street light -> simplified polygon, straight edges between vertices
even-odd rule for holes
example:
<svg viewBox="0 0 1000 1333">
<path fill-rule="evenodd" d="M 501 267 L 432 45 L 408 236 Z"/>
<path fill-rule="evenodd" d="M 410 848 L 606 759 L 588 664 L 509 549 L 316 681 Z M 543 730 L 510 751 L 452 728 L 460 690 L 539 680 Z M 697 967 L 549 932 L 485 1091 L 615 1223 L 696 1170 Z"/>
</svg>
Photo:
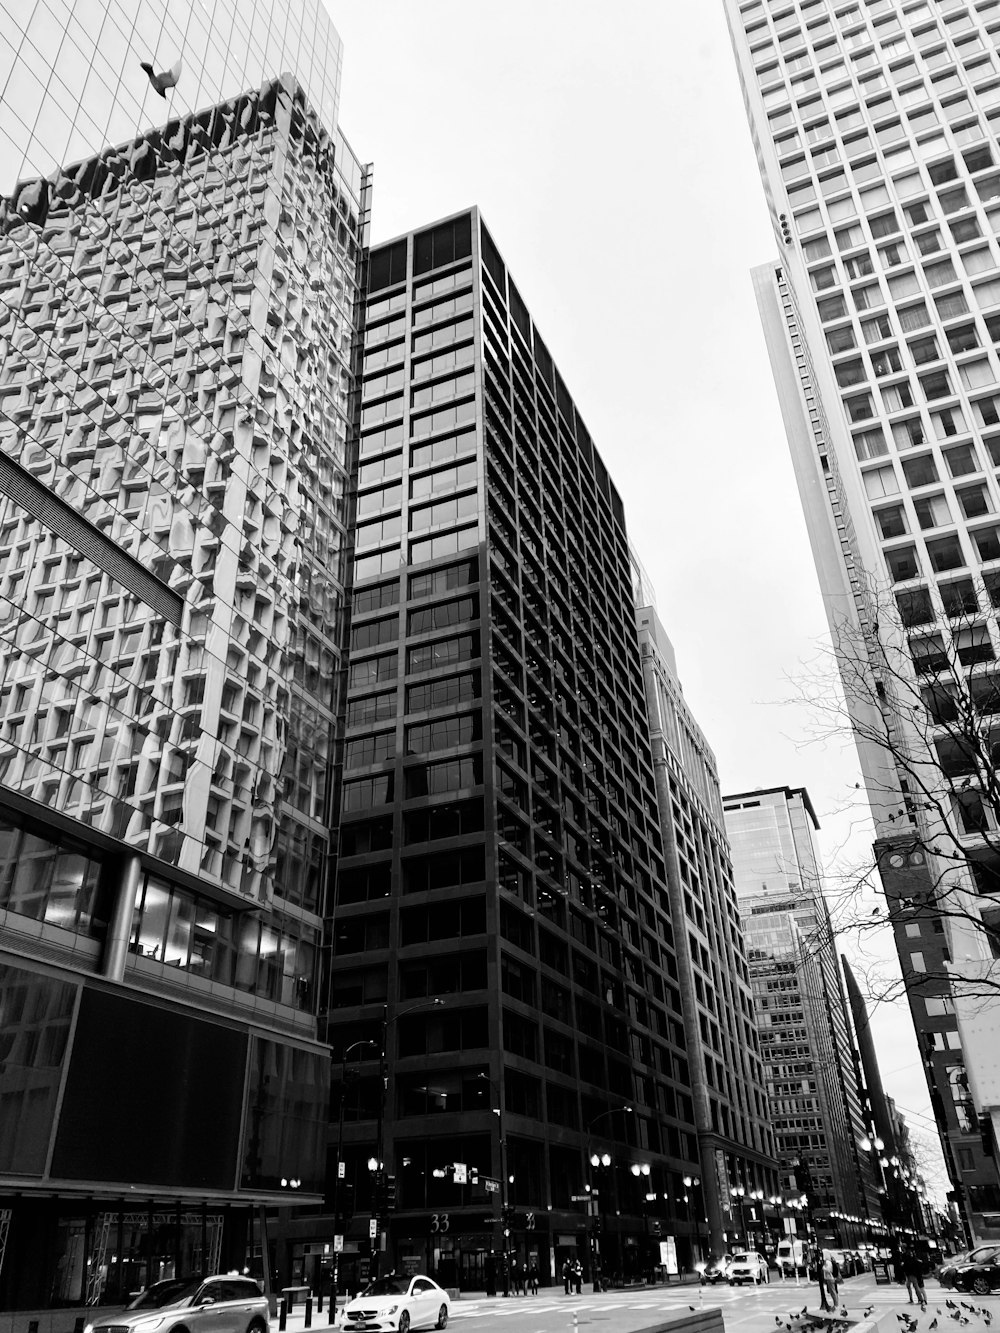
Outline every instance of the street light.
<svg viewBox="0 0 1000 1333">
<path fill-rule="evenodd" d="M 608 1108 L 594 1117 L 587 1123 L 585 1130 L 587 1141 L 587 1158 L 592 1169 L 602 1168 L 606 1170 L 612 1166 L 612 1156 L 606 1152 L 599 1154 L 593 1151 L 591 1145 L 593 1128 L 602 1120 L 621 1113 L 632 1113 L 634 1108 L 628 1103 L 619 1106 Z M 592 1174 L 587 1189 L 592 1198 L 588 1203 L 588 1218 L 587 1235 L 588 1257 L 591 1267 L 591 1281 L 594 1277 L 593 1248 L 590 1235 L 589 1212 L 594 1195 L 598 1194 L 599 1224 L 599 1234 L 597 1252 L 599 1260 L 602 1256 L 600 1246 L 605 1230 L 606 1209 L 601 1204 L 600 1192 L 594 1189 Z M 614 1204 L 617 1214 L 617 1180 L 613 1170 L 611 1174 L 612 1189 L 614 1193 Z M 616 1235 L 616 1253 L 619 1269 L 621 1266 L 620 1230 Z"/>
<path fill-rule="evenodd" d="M 695 1231 L 698 1256 L 698 1262 L 703 1259 L 700 1231 L 701 1210 L 700 1205 L 698 1210 L 695 1214 Z M 688 1175 L 683 1178 L 683 1184 L 688 1191 L 693 1187 L 699 1187 L 700 1193 L 701 1177 Z M 691 1209 L 689 1195 L 685 1194 L 684 1198 L 686 1206 L 688 1225 L 691 1221 Z"/>
<path fill-rule="evenodd" d="M 507 1253 L 508 1217 L 508 1178 L 506 1137 L 504 1131 L 502 1096 L 493 1079 L 487 1074 L 481 1071 L 477 1075 L 477 1079 L 487 1083 L 491 1091 L 496 1095 L 497 1105 L 490 1108 L 497 1118 L 499 1143 L 500 1185 L 500 1216 L 498 1224 L 499 1242 L 497 1249 L 497 1260 L 502 1268 L 503 1294 L 506 1298 L 509 1294 L 509 1267 Z"/>
<path fill-rule="evenodd" d="M 743 1200 L 746 1194 L 745 1186 L 741 1186 L 730 1187 L 730 1196 L 737 1202 L 739 1207 L 740 1227 L 743 1234 L 744 1243 L 748 1249 L 747 1238 Z"/>
</svg>

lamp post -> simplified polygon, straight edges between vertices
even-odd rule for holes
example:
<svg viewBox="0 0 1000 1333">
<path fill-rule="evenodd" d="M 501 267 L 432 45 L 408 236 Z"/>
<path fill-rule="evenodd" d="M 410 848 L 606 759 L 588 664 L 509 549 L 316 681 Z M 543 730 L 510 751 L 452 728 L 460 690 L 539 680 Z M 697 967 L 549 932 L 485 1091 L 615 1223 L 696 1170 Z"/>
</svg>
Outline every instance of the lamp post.
<svg viewBox="0 0 1000 1333">
<path fill-rule="evenodd" d="M 650 1260 L 650 1253 L 648 1229 L 648 1203 L 657 1197 L 646 1190 L 643 1196 L 642 1210 L 643 1224 L 643 1262 L 645 1271 L 644 1276 L 652 1270 L 652 1264 Z M 632 1163 L 630 1167 L 631 1174 L 638 1180 L 645 1177 L 648 1182 L 652 1169 L 648 1163 Z"/>
<path fill-rule="evenodd" d="M 388 1004 L 383 1004 L 379 1040 L 369 1039 L 353 1043 L 344 1052 L 342 1070 L 341 1111 L 338 1144 L 338 1192 L 343 1158 L 343 1103 L 347 1056 L 355 1049 L 372 1048 L 378 1052 L 379 1076 L 375 1154 L 368 1159 L 368 1166 L 374 1177 L 374 1196 L 373 1219 L 375 1223 L 369 1276 L 373 1279 L 378 1276 L 378 1260 L 383 1234 L 383 1216 L 385 1201 L 385 1150 L 384 1146 L 385 1104 L 388 1079 L 387 1052 L 388 1029 L 400 1019 L 421 1008 L 441 1006 L 445 1003 L 439 996 L 418 1001 L 388 1017 Z"/>
<path fill-rule="evenodd" d="M 702 1252 L 700 1232 L 700 1206 L 695 1215 L 695 1224 L 696 1246 L 698 1254 L 697 1263 L 705 1258 Z M 688 1175 L 682 1178 L 686 1190 L 690 1190 L 694 1187 L 698 1187 L 700 1192 L 701 1181 L 699 1176 Z M 689 1194 L 685 1193 L 684 1197 L 687 1213 L 687 1219 L 690 1227 L 691 1213 Z"/>
<path fill-rule="evenodd" d="M 745 1218 L 743 1203 L 744 1198 L 746 1194 L 746 1190 L 744 1186 L 735 1186 L 730 1188 L 730 1194 L 732 1199 L 737 1203 L 739 1208 L 740 1226 L 742 1232 L 745 1246 L 747 1241 Z"/>
<path fill-rule="evenodd" d="M 620 1113 L 632 1113 L 633 1107 L 627 1103 L 619 1106 L 606 1109 L 591 1120 L 586 1126 L 587 1146 L 587 1159 L 592 1169 L 588 1192 L 592 1196 L 601 1192 L 594 1190 L 592 1172 L 600 1167 L 606 1170 L 614 1165 L 610 1153 L 598 1154 L 592 1151 L 592 1130 L 603 1119 L 608 1118 Z M 601 1218 L 597 1252 L 599 1260 L 603 1261 L 600 1247 L 605 1229 L 603 1221 L 606 1216 L 606 1209 L 601 1206 L 599 1198 L 599 1209 Z M 593 1253 L 588 1219 L 587 1237 L 588 1243 L 588 1255 L 591 1265 L 591 1280 L 594 1274 Z M 620 1232 L 616 1233 L 618 1266 L 621 1267 Z M 613 1191 L 617 1194 L 617 1185 L 613 1171 L 611 1177 Z"/>
<path fill-rule="evenodd" d="M 508 1183 L 507 1146 L 504 1129 L 502 1093 L 490 1076 L 480 1071 L 477 1075 L 477 1079 L 484 1081 L 496 1096 L 497 1106 L 491 1108 L 497 1119 L 500 1174 L 500 1214 L 497 1225 L 498 1235 L 498 1243 L 496 1249 L 496 1258 L 502 1267 L 503 1294 L 506 1298 L 509 1294 L 509 1267 L 507 1257 L 508 1213 Z"/>
</svg>

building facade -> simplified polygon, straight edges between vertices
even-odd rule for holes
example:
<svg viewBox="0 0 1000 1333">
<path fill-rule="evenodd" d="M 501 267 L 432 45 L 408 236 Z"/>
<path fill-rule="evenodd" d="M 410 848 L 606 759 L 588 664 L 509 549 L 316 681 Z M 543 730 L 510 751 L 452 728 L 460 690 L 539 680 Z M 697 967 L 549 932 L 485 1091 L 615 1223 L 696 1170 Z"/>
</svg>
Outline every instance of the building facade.
<svg viewBox="0 0 1000 1333">
<path fill-rule="evenodd" d="M 995 146 L 998 108 L 996 17 L 987 4 L 844 4 L 829 12 L 816 5 L 726 0 L 726 11 L 780 259 L 755 271 L 754 280 L 792 456 L 876 826 L 876 857 L 886 894 L 898 906 L 896 879 L 905 878 L 914 929 L 896 932 L 904 976 L 919 972 L 912 959 L 944 948 L 941 988 L 917 978 L 908 1000 L 922 1049 L 949 1052 L 924 1063 L 956 1193 L 975 1188 L 983 1208 L 965 1203 L 970 1235 L 995 1237 L 996 1168 L 951 1110 L 950 1079 L 966 1079 L 995 1140 L 999 1115 L 992 1066 L 997 1020 L 982 1024 L 981 982 L 995 992 L 997 850 L 991 788 L 994 765 L 991 740 L 1000 570 L 997 479 L 1000 397 L 996 342 L 1000 334 L 1000 157 Z M 983 737 L 983 763 L 970 760 L 969 735 Z M 943 799 L 924 801 L 924 788 Z"/>
<path fill-rule="evenodd" d="M 660 1238 L 686 1267 L 695 1246 L 696 1218 L 684 1201 L 684 1177 L 700 1174 L 675 936 L 657 810 L 622 505 L 582 420 L 478 211 L 472 210 L 376 248 L 371 253 L 366 314 L 341 829 L 329 1034 L 342 1060 L 335 1157 L 344 1164 L 335 1199 L 346 1234 L 344 1264 L 367 1268 L 369 1218 L 376 1214 L 375 1263 L 425 1267 L 446 1283 L 474 1287 L 502 1282 L 505 1256 L 536 1260 L 546 1282 L 570 1258 L 607 1272 L 639 1273 L 658 1260 Z"/>
<path fill-rule="evenodd" d="M 347 566 L 348 459 L 355 323 L 368 196 L 363 173 L 335 126 L 339 43 L 320 6 L 290 0 L 250 14 L 234 3 L 189 8 L 184 31 L 174 29 L 176 7 L 148 1 L 4 5 L 1 132 L 9 178 L 0 208 L 0 997 L 0 1307 L 97 1306 L 162 1277 L 252 1264 L 266 1280 L 252 1210 L 288 1200 L 324 1197 L 330 1050 L 320 1041 L 321 957 Z M 172 63 L 181 54 L 184 70 L 167 107 L 153 91 L 138 62 Z"/>
<path fill-rule="evenodd" d="M 689 1040 L 689 1073 L 700 1154 L 700 1180 L 688 1187 L 692 1204 L 703 1212 L 706 1227 L 704 1259 L 743 1246 L 761 1251 L 774 1247 L 782 1228 L 778 1171 L 751 977 L 732 873 L 715 757 L 684 698 L 672 645 L 641 584 L 637 614 L 660 823 L 663 833 L 669 897 L 675 929 L 679 982 Z"/>
<path fill-rule="evenodd" d="M 870 1155 L 861 1147 L 867 1133 L 847 1012 L 814 835 L 818 823 L 807 793 L 801 789 L 778 788 L 724 796 L 725 823 L 732 850 L 734 879 L 746 940 L 774 1133 L 786 1191 L 806 1196 L 809 1221 L 820 1236 L 832 1234 L 841 1245 L 855 1246 L 882 1216 Z"/>
</svg>

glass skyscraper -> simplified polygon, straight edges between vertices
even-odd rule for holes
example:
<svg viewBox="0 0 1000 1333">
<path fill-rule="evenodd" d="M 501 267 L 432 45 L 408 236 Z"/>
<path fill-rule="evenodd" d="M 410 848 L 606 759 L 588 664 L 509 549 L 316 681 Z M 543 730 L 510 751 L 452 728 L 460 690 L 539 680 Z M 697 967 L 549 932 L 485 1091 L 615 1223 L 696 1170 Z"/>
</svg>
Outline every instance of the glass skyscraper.
<svg viewBox="0 0 1000 1333">
<path fill-rule="evenodd" d="M 330 1052 L 319 1040 L 322 938 L 347 569 L 347 509 L 355 321 L 367 218 L 367 178 L 336 127 L 340 43 L 317 3 L 250 5 L 185 3 L 39 3 L 2 5 L 0 130 L 6 180 L 0 208 L 0 991 L 4 1044 L 0 1078 L 0 1304 L 7 1308 L 106 1304 L 158 1277 L 243 1265 L 251 1249 L 250 1209 L 267 1201 L 323 1197 Z M 179 79 L 161 100 L 139 62 L 161 71 L 181 60 Z"/>
</svg>

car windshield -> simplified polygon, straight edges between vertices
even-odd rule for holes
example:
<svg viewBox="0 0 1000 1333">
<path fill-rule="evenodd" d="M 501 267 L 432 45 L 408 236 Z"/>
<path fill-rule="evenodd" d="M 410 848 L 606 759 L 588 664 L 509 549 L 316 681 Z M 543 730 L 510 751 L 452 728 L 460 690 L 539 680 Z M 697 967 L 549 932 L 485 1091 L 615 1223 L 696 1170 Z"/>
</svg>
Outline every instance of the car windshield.
<svg viewBox="0 0 1000 1333">
<path fill-rule="evenodd" d="M 172 1279 L 154 1283 L 125 1308 L 130 1310 L 162 1308 L 178 1302 L 193 1295 L 201 1285 L 201 1279 Z"/>
<path fill-rule="evenodd" d="M 406 1293 L 407 1288 L 406 1284 L 395 1278 L 388 1277 L 371 1283 L 362 1293 L 364 1297 L 395 1295 L 402 1295 Z"/>
<path fill-rule="evenodd" d="M 749 1261 L 750 1256 L 746 1253 L 738 1253 L 733 1256 L 732 1263 L 745 1263 Z"/>
</svg>

